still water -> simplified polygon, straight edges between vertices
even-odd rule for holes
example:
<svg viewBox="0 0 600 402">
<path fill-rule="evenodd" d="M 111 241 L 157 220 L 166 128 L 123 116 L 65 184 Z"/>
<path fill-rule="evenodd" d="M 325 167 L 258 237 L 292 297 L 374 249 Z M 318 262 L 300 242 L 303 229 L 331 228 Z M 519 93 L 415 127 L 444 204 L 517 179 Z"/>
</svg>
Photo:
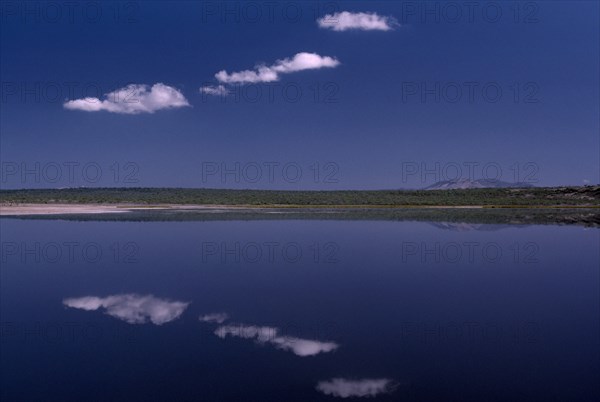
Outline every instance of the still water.
<svg viewBox="0 0 600 402">
<path fill-rule="evenodd" d="M 2 219 L 1 320 L 1 400 L 6 401 L 135 401 L 300 401 L 357 399 L 407 401 L 591 401 L 600 399 L 599 264 L 600 230 L 578 226 L 529 225 L 521 226 L 427 222 L 280 220 L 185 222 L 112 222 Z"/>
</svg>

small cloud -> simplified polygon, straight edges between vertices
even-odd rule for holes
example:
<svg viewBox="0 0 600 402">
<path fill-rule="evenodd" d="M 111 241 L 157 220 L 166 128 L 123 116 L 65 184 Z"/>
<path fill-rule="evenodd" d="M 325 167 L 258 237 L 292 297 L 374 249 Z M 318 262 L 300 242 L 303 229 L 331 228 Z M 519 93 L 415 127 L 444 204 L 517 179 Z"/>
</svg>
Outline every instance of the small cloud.
<svg viewBox="0 0 600 402">
<path fill-rule="evenodd" d="M 209 314 L 198 317 L 200 321 L 210 323 L 214 323 L 221 324 L 226 321 L 229 317 L 226 313 L 212 313 L 214 314 Z"/>
<path fill-rule="evenodd" d="M 200 92 L 206 94 L 216 96 L 224 96 L 222 97 L 229 95 L 229 91 L 223 85 L 219 85 L 217 86 L 204 86 L 200 88 Z"/>
<path fill-rule="evenodd" d="M 391 30 L 400 25 L 395 18 L 386 16 L 381 16 L 374 12 L 362 12 L 354 13 L 345 11 L 332 14 L 328 14 L 323 17 L 318 19 L 317 22 L 320 28 L 329 29 L 336 31 L 343 31 L 355 29 L 360 30 L 374 30 L 387 31 Z"/>
<path fill-rule="evenodd" d="M 333 342 L 326 342 L 279 335 L 279 329 L 274 327 L 247 325 L 229 325 L 218 327 L 214 334 L 224 339 L 228 336 L 237 337 L 245 339 L 253 339 L 260 344 L 270 344 L 278 349 L 292 352 L 300 357 L 313 356 L 322 353 L 327 353 L 337 349 L 339 345 Z"/>
<path fill-rule="evenodd" d="M 156 83 L 150 89 L 148 85 L 132 84 L 105 95 L 106 99 L 102 100 L 94 97 L 88 97 L 65 102 L 63 106 L 69 110 L 79 110 L 89 112 L 106 111 L 114 113 L 127 114 L 153 113 L 158 110 L 176 108 L 190 106 L 187 100 L 181 92 L 174 88 L 160 83 Z"/>
<path fill-rule="evenodd" d="M 586 185 L 590 184 L 590 180 L 588 179 L 583 179 L 584 186 L 585 185 Z"/>
<path fill-rule="evenodd" d="M 373 397 L 383 393 L 389 393 L 394 390 L 393 381 L 389 379 L 371 379 L 351 380 L 340 378 L 335 378 L 331 380 L 319 382 L 316 387 L 317 390 L 327 395 L 344 398 L 353 397 Z"/>
<path fill-rule="evenodd" d="M 98 297 L 90 296 L 78 298 L 70 298 L 63 300 L 63 304 L 68 307 L 90 311 L 94 311 L 104 307 L 106 314 L 131 324 L 143 324 L 149 321 L 156 325 L 161 325 L 172 321 L 180 317 L 190 303 L 188 303 L 157 298 L 151 295 L 121 294 L 123 295 L 114 295 L 102 298 Z"/>
<path fill-rule="evenodd" d="M 299 71 L 326 68 L 332 68 L 337 67 L 340 63 L 337 59 L 327 56 L 321 56 L 315 53 L 300 52 L 290 58 L 278 60 L 271 66 L 262 65 L 256 66 L 254 70 L 246 70 L 238 72 L 229 73 L 223 69 L 214 75 L 219 82 L 228 84 L 237 83 L 254 83 L 278 81 L 281 74 L 287 74 Z"/>
<path fill-rule="evenodd" d="M 340 63 L 337 59 L 327 56 L 321 56 L 315 53 L 300 52 L 296 54 L 292 59 L 288 58 L 277 61 L 271 68 L 273 70 L 278 73 L 289 73 L 306 70 L 337 67 Z"/>
</svg>

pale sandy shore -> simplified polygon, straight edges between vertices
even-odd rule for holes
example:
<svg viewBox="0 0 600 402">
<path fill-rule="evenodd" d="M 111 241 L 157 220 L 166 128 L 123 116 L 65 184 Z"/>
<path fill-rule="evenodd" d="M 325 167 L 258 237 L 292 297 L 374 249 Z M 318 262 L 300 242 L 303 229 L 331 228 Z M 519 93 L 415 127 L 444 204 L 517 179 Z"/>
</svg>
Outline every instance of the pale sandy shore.
<svg viewBox="0 0 600 402">
<path fill-rule="evenodd" d="M 117 205 L 79 205 L 57 204 L 50 205 L 44 204 L 21 204 L 17 205 L 0 205 L 0 216 L 38 215 L 74 214 L 89 214 L 112 213 L 119 213 L 126 212 L 129 210 L 121 208 Z"/>
<path fill-rule="evenodd" d="M 128 213 L 133 211 L 146 210 L 173 209 L 177 210 L 182 209 L 234 209 L 236 207 L 211 205 L 153 205 L 111 204 L 24 204 L 6 205 L 0 205 L 0 216 L 42 215 L 84 214 Z"/>
<path fill-rule="evenodd" d="M 50 215 L 81 214 L 93 214 L 124 213 L 138 211 L 153 211 L 164 210 L 187 211 L 228 211 L 246 209 L 270 209 L 269 207 L 238 205 L 210 205 L 206 204 L 200 205 L 178 204 L 74 204 L 0 204 L 0 216 Z"/>
</svg>

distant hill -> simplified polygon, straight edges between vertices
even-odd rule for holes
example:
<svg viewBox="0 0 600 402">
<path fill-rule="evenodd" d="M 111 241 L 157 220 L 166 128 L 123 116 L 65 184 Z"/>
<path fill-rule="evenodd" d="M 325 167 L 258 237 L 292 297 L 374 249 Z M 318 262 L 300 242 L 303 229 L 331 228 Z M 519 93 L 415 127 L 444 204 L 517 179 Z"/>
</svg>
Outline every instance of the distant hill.
<svg viewBox="0 0 600 402">
<path fill-rule="evenodd" d="M 466 179 L 454 179 L 456 180 L 441 181 L 425 188 L 425 190 L 442 190 L 461 189 L 484 188 L 530 188 L 534 187 L 532 184 L 523 182 L 514 182 L 514 183 L 497 180 L 483 179 L 474 180 Z"/>
</svg>

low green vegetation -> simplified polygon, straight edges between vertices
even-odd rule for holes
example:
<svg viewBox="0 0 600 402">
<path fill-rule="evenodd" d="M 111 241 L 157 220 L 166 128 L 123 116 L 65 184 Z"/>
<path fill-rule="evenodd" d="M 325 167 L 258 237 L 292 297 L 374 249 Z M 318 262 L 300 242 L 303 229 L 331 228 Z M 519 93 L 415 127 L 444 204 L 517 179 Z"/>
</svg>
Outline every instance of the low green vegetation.
<svg viewBox="0 0 600 402">
<path fill-rule="evenodd" d="M 338 191 L 300 191 L 254 190 L 200 189 L 178 188 L 92 188 L 0 190 L 0 204 L 29 203 L 75 203 L 94 204 L 109 203 L 132 204 L 143 204 L 226 205 L 312 207 L 322 206 L 335 207 L 361 206 L 382 207 L 411 206 L 465 206 L 474 205 L 508 207 L 529 206 L 549 207 L 556 206 L 600 206 L 600 186 L 579 187 L 522 188 L 443 190 L 393 190 L 359 191 L 350 190 Z"/>
</svg>

